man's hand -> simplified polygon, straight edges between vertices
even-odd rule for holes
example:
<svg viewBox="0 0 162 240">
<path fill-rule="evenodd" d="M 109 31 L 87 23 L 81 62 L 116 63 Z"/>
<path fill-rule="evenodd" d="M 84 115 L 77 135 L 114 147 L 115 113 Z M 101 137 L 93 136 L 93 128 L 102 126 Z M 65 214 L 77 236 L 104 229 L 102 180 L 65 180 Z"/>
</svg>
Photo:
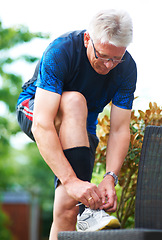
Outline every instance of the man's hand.
<svg viewBox="0 0 162 240">
<path fill-rule="evenodd" d="M 73 198 L 79 202 L 83 203 L 86 206 L 91 208 L 92 209 L 99 209 L 102 205 L 102 201 L 101 194 L 97 186 L 94 184 L 84 181 L 82 181 L 77 178 L 76 178 L 69 182 L 64 185 L 68 194 Z"/>
<path fill-rule="evenodd" d="M 117 207 L 117 198 L 114 184 L 114 180 L 112 176 L 108 175 L 108 177 L 107 175 L 99 185 L 98 187 L 102 197 L 102 207 L 101 205 L 100 209 L 104 209 L 106 211 L 111 212 L 115 212 Z"/>
</svg>

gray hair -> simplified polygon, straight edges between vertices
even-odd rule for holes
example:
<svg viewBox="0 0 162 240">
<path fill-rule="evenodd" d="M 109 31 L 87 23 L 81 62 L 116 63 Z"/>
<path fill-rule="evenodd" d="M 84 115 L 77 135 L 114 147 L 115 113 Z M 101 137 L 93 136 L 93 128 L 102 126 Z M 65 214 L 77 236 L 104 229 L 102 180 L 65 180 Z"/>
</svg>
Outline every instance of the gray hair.
<svg viewBox="0 0 162 240">
<path fill-rule="evenodd" d="M 118 47 L 126 47 L 132 42 L 133 34 L 133 27 L 132 20 L 128 13 L 124 10 L 120 10 L 110 9 L 111 10 L 107 10 L 101 11 L 95 15 L 91 21 L 88 29 L 87 29 L 90 35 L 94 42 L 109 43 Z"/>
</svg>

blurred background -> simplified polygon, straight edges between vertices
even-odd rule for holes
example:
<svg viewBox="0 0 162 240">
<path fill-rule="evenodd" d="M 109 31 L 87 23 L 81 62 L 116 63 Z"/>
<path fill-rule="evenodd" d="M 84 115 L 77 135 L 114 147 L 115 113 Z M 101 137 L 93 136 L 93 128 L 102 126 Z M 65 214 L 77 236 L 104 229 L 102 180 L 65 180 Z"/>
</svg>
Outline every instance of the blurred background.
<svg viewBox="0 0 162 240">
<path fill-rule="evenodd" d="M 0 240 L 7 240 L 13 239 L 22 240 L 43 240 L 48 239 L 49 232 L 52 219 L 52 212 L 54 192 L 54 177 L 52 173 L 41 157 L 35 143 L 31 142 L 29 138 L 22 133 L 17 123 L 15 113 L 17 100 L 20 93 L 22 84 L 32 77 L 37 62 L 48 45 L 54 38 L 68 31 L 82 29 L 86 29 L 90 20 L 95 13 L 100 10 L 110 8 L 121 8 L 127 10 L 130 14 L 133 20 L 134 30 L 134 36 L 133 43 L 127 48 L 137 63 L 138 77 L 137 88 L 135 94 L 136 98 L 134 102 L 133 109 L 137 115 L 139 109 L 144 112 L 150 107 L 149 102 L 156 102 L 158 106 L 162 104 L 162 94 L 161 63 L 162 51 L 161 44 L 162 40 L 161 27 L 162 18 L 160 1 L 142 0 L 131 1 L 125 0 L 121 1 L 117 0 L 110 1 L 106 0 L 83 0 L 79 2 L 72 0 L 65 0 L 58 2 L 50 0 L 42 1 L 35 0 L 23 1 L 18 0 L 12 1 L 6 0 L 1 3 L 0 12 L 0 204 Z M 94 178 L 100 179 L 101 172 L 95 173 Z"/>
</svg>

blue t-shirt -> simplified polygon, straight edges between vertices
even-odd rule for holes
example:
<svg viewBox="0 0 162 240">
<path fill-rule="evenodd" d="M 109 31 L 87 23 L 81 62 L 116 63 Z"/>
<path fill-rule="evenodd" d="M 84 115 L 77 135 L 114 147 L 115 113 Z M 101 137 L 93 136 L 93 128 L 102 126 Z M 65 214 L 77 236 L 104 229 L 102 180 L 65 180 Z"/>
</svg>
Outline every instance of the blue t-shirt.
<svg viewBox="0 0 162 240">
<path fill-rule="evenodd" d="M 29 87 L 22 92 L 18 100 L 18 104 L 25 100 L 34 96 L 37 87 L 60 94 L 61 95 L 63 91 L 77 91 L 83 94 L 87 101 L 88 110 L 87 127 L 88 132 L 96 135 L 96 127 L 98 115 L 108 103 L 112 100 L 113 104 L 124 109 L 131 109 L 134 97 L 134 93 L 136 86 L 137 72 L 136 65 L 130 54 L 126 50 L 125 57 L 125 61 L 119 64 L 106 75 L 100 75 L 93 69 L 88 59 L 85 46 L 84 45 L 84 34 L 85 30 L 81 31 L 74 31 L 61 36 L 52 42 L 45 51 L 40 62 L 39 72 L 36 81 L 28 86 Z"/>
</svg>

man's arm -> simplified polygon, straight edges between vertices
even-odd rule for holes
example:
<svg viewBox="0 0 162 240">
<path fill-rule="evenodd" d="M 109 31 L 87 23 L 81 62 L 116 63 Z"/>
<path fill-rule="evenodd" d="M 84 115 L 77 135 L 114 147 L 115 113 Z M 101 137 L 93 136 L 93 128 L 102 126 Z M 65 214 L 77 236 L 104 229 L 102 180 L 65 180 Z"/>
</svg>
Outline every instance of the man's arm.
<svg viewBox="0 0 162 240">
<path fill-rule="evenodd" d="M 131 110 L 128 110 L 122 109 L 112 104 L 111 112 L 110 125 L 110 132 L 108 141 L 107 145 L 106 166 L 106 172 L 112 171 L 113 172 L 117 175 L 119 174 L 121 168 L 124 161 L 126 155 L 128 151 L 130 139 L 130 130 L 129 126 L 130 122 Z M 117 206 L 117 201 L 116 192 L 114 186 L 114 178 L 110 175 L 106 175 L 106 176 L 100 184 L 99 186 L 99 190 L 101 191 L 103 203 L 108 202 L 103 206 L 105 210 L 111 211 L 115 211 Z"/>
<path fill-rule="evenodd" d="M 40 152 L 42 156 L 51 169 L 65 187 L 69 195 L 76 200 L 81 202 L 86 205 L 89 205 L 88 199 L 90 195 L 99 196 L 100 194 L 98 188 L 93 184 L 79 180 L 73 170 L 71 166 L 65 156 L 58 136 L 54 125 L 54 121 L 58 111 L 61 99 L 61 95 L 39 88 L 37 88 L 35 99 L 32 130 L 35 139 Z M 96 204 L 96 207 L 98 207 L 102 204 L 100 203 Z"/>
</svg>

